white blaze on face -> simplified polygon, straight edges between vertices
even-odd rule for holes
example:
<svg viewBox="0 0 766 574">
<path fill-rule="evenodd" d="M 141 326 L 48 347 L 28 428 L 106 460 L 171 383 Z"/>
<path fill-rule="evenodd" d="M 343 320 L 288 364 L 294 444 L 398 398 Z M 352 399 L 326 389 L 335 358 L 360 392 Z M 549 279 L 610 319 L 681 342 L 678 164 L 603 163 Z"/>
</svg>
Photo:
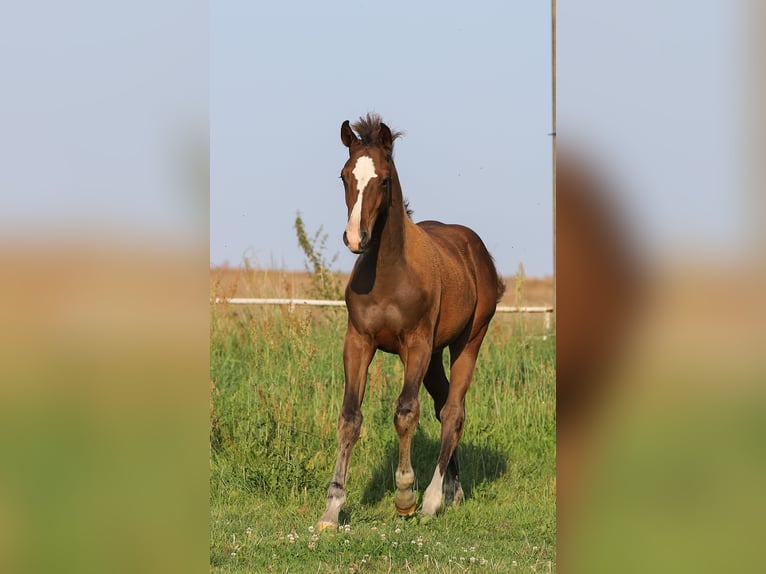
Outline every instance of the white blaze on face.
<svg viewBox="0 0 766 574">
<path fill-rule="evenodd" d="M 360 156 L 357 160 L 354 168 L 352 172 L 357 182 L 358 196 L 350 214 L 346 230 L 346 236 L 350 248 L 355 251 L 359 249 L 361 238 L 361 213 L 364 191 L 370 180 L 377 177 L 374 163 L 371 157 L 367 156 Z"/>
</svg>

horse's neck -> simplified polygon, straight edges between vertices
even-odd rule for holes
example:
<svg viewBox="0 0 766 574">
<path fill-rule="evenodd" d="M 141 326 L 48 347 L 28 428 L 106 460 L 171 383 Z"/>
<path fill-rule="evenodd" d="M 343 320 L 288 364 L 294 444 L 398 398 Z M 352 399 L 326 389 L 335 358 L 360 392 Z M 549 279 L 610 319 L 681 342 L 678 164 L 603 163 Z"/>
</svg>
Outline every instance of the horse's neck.
<svg viewBox="0 0 766 574">
<path fill-rule="evenodd" d="M 374 243 L 374 249 L 362 254 L 358 260 L 349 286 L 350 292 L 363 293 L 368 293 L 378 287 L 385 292 L 395 291 L 404 279 L 402 275 L 407 273 L 407 238 L 412 235 L 412 228 L 417 228 L 407 214 L 398 180 L 394 179 L 392 183 L 392 199 L 384 222 L 380 231 L 380 235 Z"/>
<path fill-rule="evenodd" d="M 378 257 L 381 264 L 400 264 L 405 256 L 407 226 L 412 224 L 406 212 L 401 187 L 396 172 L 394 172 L 391 191 L 392 195 L 391 202 L 385 224 L 381 233 Z"/>
</svg>

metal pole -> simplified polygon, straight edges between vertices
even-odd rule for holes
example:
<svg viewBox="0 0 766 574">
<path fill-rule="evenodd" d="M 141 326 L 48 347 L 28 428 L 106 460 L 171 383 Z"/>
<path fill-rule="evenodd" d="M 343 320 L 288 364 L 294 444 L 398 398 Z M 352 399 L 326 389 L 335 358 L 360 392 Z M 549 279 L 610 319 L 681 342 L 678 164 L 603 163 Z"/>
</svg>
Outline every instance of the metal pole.
<svg viewBox="0 0 766 574">
<path fill-rule="evenodd" d="M 557 287 L 556 258 L 556 166 L 557 162 L 556 105 L 556 0 L 551 0 L 551 44 L 552 52 L 551 56 L 552 96 L 552 173 L 553 221 L 553 264 L 554 268 L 553 277 L 553 307 L 555 313 L 556 307 L 556 291 Z"/>
</svg>

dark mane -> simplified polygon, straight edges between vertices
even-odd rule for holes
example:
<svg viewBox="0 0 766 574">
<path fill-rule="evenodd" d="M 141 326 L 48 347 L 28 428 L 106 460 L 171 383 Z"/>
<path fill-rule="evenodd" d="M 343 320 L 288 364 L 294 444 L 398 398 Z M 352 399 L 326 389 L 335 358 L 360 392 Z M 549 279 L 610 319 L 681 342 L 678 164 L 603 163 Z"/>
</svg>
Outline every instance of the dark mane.
<svg viewBox="0 0 766 574">
<path fill-rule="evenodd" d="M 404 200 L 404 207 L 407 215 L 411 220 L 414 213 L 414 211 L 410 208 L 409 204 L 409 200 L 405 199 Z"/>
<path fill-rule="evenodd" d="M 363 144 L 368 145 L 376 145 L 380 144 L 380 126 L 382 122 L 381 116 L 374 112 L 368 112 L 366 117 L 360 117 L 358 121 L 352 124 L 352 128 L 356 131 Z M 404 135 L 404 131 L 391 130 L 392 138 L 392 142 Z"/>
</svg>

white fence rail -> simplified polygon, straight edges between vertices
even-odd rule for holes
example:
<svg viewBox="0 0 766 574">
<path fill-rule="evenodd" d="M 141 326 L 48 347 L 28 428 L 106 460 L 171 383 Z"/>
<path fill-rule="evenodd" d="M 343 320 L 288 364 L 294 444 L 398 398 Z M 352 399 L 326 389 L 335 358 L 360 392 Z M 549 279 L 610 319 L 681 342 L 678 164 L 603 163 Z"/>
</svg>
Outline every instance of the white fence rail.
<svg viewBox="0 0 766 574">
<path fill-rule="evenodd" d="M 216 303 L 225 303 L 241 305 L 266 305 L 313 306 L 332 306 L 345 307 L 345 301 L 333 300 L 321 300 L 294 298 L 216 298 Z"/>
<path fill-rule="evenodd" d="M 330 306 L 345 307 L 345 301 L 339 300 L 324 300 L 297 298 L 216 298 L 215 303 L 226 303 L 240 305 L 266 305 L 313 306 Z M 515 313 L 553 313 L 553 307 L 549 306 L 519 306 L 497 305 L 496 312 Z"/>
<path fill-rule="evenodd" d="M 498 305 L 496 308 L 496 312 L 504 313 L 540 313 L 553 314 L 553 307 L 549 306 L 516 306 Z"/>
<path fill-rule="evenodd" d="M 323 300 L 296 298 L 238 298 L 216 298 L 215 303 L 225 303 L 237 305 L 287 305 L 291 307 L 302 306 L 339 307 L 345 307 L 345 301 L 337 300 Z M 496 309 L 497 313 L 513 313 L 526 314 L 545 313 L 545 328 L 546 332 L 550 331 L 551 317 L 553 310 L 553 306 L 518 306 L 498 305 Z"/>
</svg>

